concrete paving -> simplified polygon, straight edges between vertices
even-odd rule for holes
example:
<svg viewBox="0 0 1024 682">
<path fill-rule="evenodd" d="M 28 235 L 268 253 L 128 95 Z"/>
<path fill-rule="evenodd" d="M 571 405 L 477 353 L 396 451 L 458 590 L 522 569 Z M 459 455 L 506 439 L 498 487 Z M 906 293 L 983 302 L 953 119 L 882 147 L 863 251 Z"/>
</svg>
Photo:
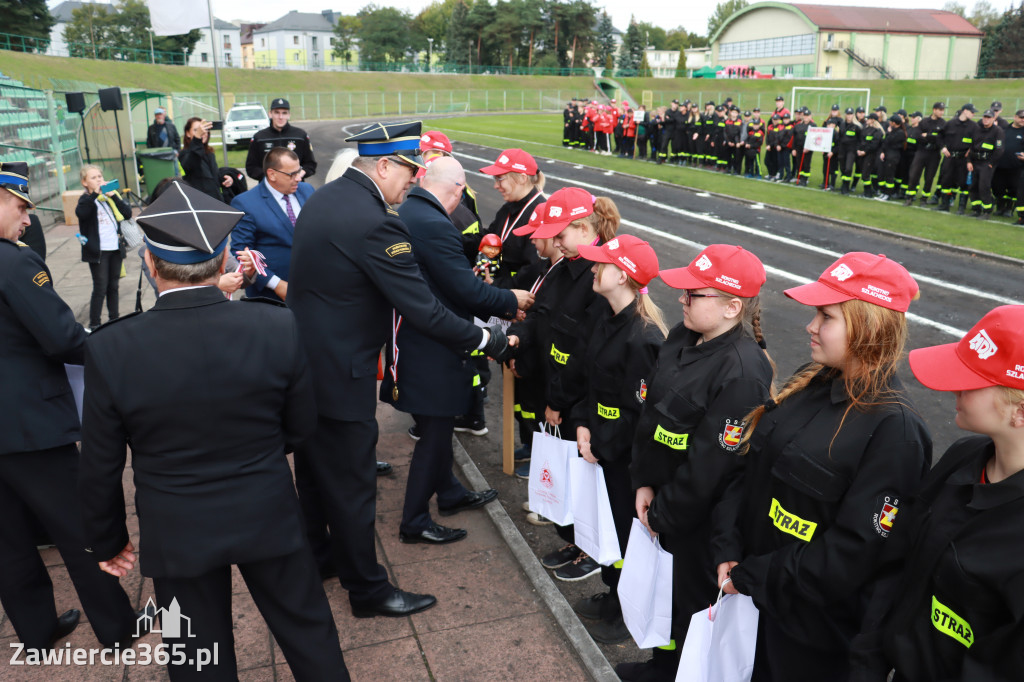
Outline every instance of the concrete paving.
<svg viewBox="0 0 1024 682">
<path fill-rule="evenodd" d="M 395 474 L 379 480 L 377 499 L 378 559 L 385 565 L 394 584 L 412 591 L 436 594 L 438 606 L 407 618 L 354 619 L 349 609 L 347 594 L 335 578 L 324 584 L 340 634 L 341 645 L 353 680 L 439 681 L 516 680 L 615 680 L 614 673 L 519 535 L 502 505 L 496 504 L 443 520 L 469 531 L 467 540 L 439 547 L 400 544 L 397 536 L 412 445 L 406 433 L 412 419 L 383 405 L 378 411 L 381 432 L 378 455 L 394 465 Z M 286 662 L 235 569 L 233 587 L 234 637 L 240 680 L 293 680 Z M 9 664 L 16 637 L 11 623 L 0 610 L 0 653 L 0 679 L 55 682 L 60 681 L 166 680 L 164 666 L 60 666 L 20 667 Z M 91 284 L 88 266 L 81 262 L 75 227 L 58 225 L 47 232 L 48 264 L 55 287 L 82 322 L 86 322 Z M 80 606 L 56 548 L 41 550 L 54 587 L 58 613 Z M 140 261 L 130 255 L 120 289 L 120 313 L 133 311 Z M 153 594 L 152 580 L 143 578 L 137 568 L 121 581 L 133 604 L 140 609 Z M 487 487 L 487 482 L 459 443 L 456 469 L 472 489 Z M 124 476 L 129 528 L 133 542 L 140 547 L 130 460 Z M 83 613 L 83 621 L 67 640 L 72 648 L 101 648 Z M 150 308 L 156 296 L 144 280 L 144 308 Z M 159 645 L 159 634 L 149 634 L 134 645 Z M 505 501 L 507 506 L 520 506 L 521 499 Z"/>
</svg>

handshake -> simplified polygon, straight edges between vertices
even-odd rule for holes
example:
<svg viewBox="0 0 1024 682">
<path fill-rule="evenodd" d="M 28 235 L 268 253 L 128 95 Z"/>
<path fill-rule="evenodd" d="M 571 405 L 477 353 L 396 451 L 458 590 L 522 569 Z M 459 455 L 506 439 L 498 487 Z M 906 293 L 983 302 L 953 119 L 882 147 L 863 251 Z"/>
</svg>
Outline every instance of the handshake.
<svg viewBox="0 0 1024 682">
<path fill-rule="evenodd" d="M 488 337 L 485 344 L 481 349 L 484 354 L 499 363 L 503 363 L 511 358 L 513 351 L 512 347 L 510 347 L 505 333 L 500 325 L 491 325 L 484 328 L 484 332 Z"/>
</svg>

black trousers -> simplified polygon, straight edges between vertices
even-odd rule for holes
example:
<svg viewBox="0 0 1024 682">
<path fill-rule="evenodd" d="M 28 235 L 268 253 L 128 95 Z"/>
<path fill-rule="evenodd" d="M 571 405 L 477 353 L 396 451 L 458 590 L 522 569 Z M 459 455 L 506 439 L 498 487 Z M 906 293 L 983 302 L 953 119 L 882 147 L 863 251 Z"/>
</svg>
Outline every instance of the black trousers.
<svg viewBox="0 0 1024 682">
<path fill-rule="evenodd" d="M 822 174 L 824 187 L 834 188 L 838 169 L 837 167 L 840 162 L 839 155 L 834 151 L 828 154 L 823 154 Z"/>
<path fill-rule="evenodd" d="M 777 621 L 762 611 L 759 617 L 752 682 L 846 682 L 849 675 L 848 664 L 849 650 L 827 651 L 810 648 L 807 643 L 791 638 L 783 633 Z"/>
<path fill-rule="evenodd" d="M 908 196 L 915 196 L 930 197 L 932 185 L 939 166 L 940 154 L 939 150 L 929 150 L 921 149 L 916 151 L 910 166 L 908 178 Z M 922 182 L 922 171 L 924 175 Z"/>
<path fill-rule="evenodd" d="M 118 308 L 118 287 L 122 262 L 121 254 L 119 250 L 101 252 L 99 263 L 89 263 L 90 270 L 93 282 L 93 288 L 90 300 L 89 319 L 90 329 L 100 326 L 104 299 L 106 300 L 109 320 L 114 320 L 119 317 Z"/>
<path fill-rule="evenodd" d="M 632 519 L 636 517 L 635 508 L 635 494 L 633 490 L 629 473 L 629 461 L 628 456 L 620 460 L 601 463 L 605 479 L 605 486 L 607 491 L 617 538 L 621 552 L 624 557 L 632 524 Z M 618 605 L 617 588 L 622 566 L 602 566 L 601 574 L 603 582 L 611 589 L 615 604 Z M 607 617 L 619 614 L 606 614 Z"/>
<path fill-rule="evenodd" d="M 798 151 L 796 156 L 794 158 L 794 162 L 796 165 L 796 174 L 800 180 L 809 181 L 811 174 L 811 169 L 813 154 L 811 151 Z"/>
<path fill-rule="evenodd" d="M 744 150 L 746 173 L 748 175 L 757 176 L 761 176 L 760 159 L 760 149 L 747 148 Z"/>
<path fill-rule="evenodd" d="M 337 629 L 314 561 L 307 546 L 297 551 L 281 557 L 237 565 L 255 603 L 284 654 L 295 679 L 301 681 L 335 680 L 347 682 L 350 678 L 342 656 Z M 168 665 L 169 677 L 176 682 L 196 680 L 204 682 L 237 680 L 231 605 L 232 578 L 230 564 L 192 578 L 158 577 L 153 580 L 158 608 L 170 610 L 175 599 L 181 613 L 179 637 L 163 636 L 163 643 L 185 650 L 185 659 L 197 660 L 199 649 L 218 650 L 218 663 L 197 671 L 195 665 Z M 167 627 L 169 617 L 162 615 L 161 627 Z"/>
<path fill-rule="evenodd" d="M 0 600 L 21 642 L 28 648 L 50 647 L 50 636 L 58 623 L 52 583 L 37 549 L 34 531 L 37 522 L 41 524 L 60 552 L 86 615 L 99 641 L 107 648 L 135 632 L 136 615 L 118 579 L 100 570 L 97 561 L 111 557 L 97 557 L 84 551 L 86 545 L 80 525 L 77 485 L 79 452 L 73 443 L 48 450 L 0 455 Z"/>
<path fill-rule="evenodd" d="M 330 419 L 320 414 L 316 431 L 295 453 L 296 481 L 309 537 L 313 542 L 314 554 L 322 558 L 327 537 L 324 525 L 329 528 L 330 558 L 338 573 L 341 584 L 349 593 L 350 603 L 356 606 L 371 605 L 387 596 L 392 588 L 385 570 L 377 561 L 375 539 L 376 497 L 376 446 L 379 429 L 375 420 L 349 422 Z"/>
<path fill-rule="evenodd" d="M 672 155 L 674 159 L 679 160 L 683 158 L 686 154 L 685 134 L 685 130 L 678 126 L 673 130 L 672 141 Z"/>
<path fill-rule="evenodd" d="M 952 157 L 946 158 L 942 165 L 939 181 L 941 186 L 943 195 L 949 197 L 955 195 L 959 196 L 966 195 L 969 189 L 967 185 L 967 160 L 963 155 L 956 157 Z"/>
<path fill-rule="evenodd" d="M 673 131 L 663 127 L 658 144 L 658 157 L 663 161 L 669 158 L 670 145 L 673 135 Z"/>
<path fill-rule="evenodd" d="M 858 157 L 856 151 L 856 147 L 840 147 L 837 163 L 840 163 L 841 179 L 844 183 L 852 183 L 854 177 Z"/>
<path fill-rule="evenodd" d="M 979 210 L 987 212 L 991 212 L 993 208 L 992 182 L 995 169 L 988 161 L 980 161 L 974 164 L 973 179 L 969 192 L 970 205 L 973 210 Z"/>
<path fill-rule="evenodd" d="M 427 529 L 433 522 L 428 508 L 429 500 L 436 494 L 439 507 L 451 507 L 461 501 L 468 491 L 455 476 L 452 470 L 453 456 L 452 440 L 455 422 L 454 417 L 445 417 L 413 415 L 420 438 L 415 445 L 409 469 L 400 531 L 409 534 L 415 534 Z"/>
</svg>

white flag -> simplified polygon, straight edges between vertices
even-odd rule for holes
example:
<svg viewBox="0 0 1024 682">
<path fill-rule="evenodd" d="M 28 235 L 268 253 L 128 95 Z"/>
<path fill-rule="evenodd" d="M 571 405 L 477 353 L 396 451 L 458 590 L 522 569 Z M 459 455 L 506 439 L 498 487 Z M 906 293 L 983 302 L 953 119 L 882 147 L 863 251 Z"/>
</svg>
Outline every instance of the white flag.
<svg viewBox="0 0 1024 682">
<path fill-rule="evenodd" d="M 165 36 L 186 34 L 193 29 L 208 28 L 210 25 L 208 0 L 146 0 L 150 10 L 152 28 L 155 36 Z"/>
</svg>

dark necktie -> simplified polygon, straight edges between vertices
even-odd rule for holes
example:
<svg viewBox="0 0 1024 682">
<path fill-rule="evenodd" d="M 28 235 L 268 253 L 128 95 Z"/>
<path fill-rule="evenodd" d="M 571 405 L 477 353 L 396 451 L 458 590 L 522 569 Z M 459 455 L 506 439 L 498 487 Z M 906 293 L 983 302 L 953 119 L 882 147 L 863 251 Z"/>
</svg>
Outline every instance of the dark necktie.
<svg viewBox="0 0 1024 682">
<path fill-rule="evenodd" d="M 290 221 L 292 226 L 294 227 L 296 223 L 296 217 L 290 201 L 290 195 L 283 195 L 284 199 L 286 212 L 287 216 Z"/>
</svg>

